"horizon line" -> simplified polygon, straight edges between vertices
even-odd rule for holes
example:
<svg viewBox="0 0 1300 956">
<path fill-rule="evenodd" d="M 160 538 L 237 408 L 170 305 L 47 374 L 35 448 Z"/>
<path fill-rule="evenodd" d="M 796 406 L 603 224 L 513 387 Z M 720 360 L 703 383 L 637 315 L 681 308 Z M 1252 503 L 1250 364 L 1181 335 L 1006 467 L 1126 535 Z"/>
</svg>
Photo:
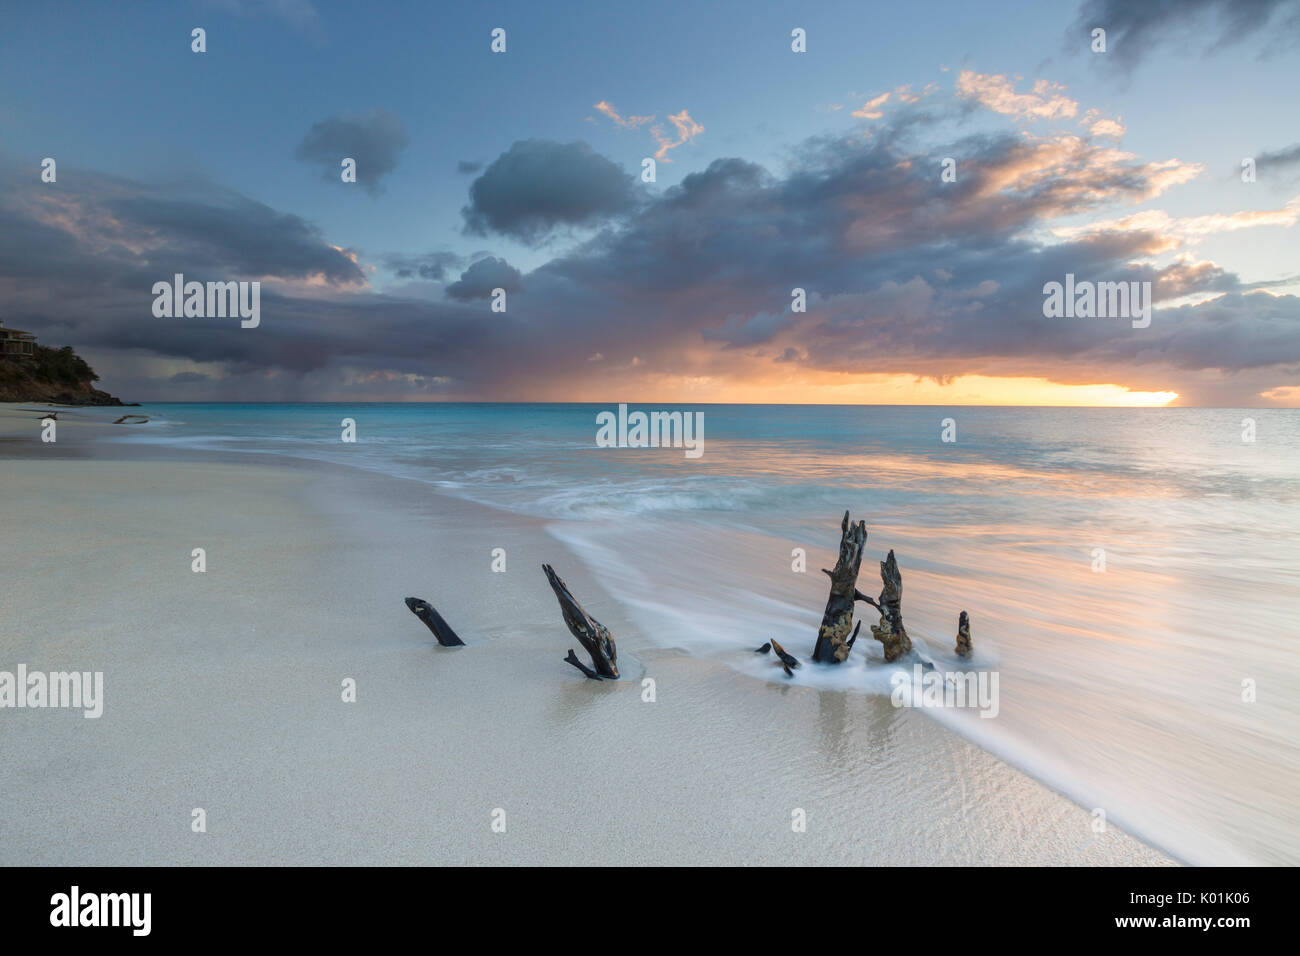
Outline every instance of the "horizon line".
<svg viewBox="0 0 1300 956">
<path fill-rule="evenodd" d="M 1254 406 L 1071 404 L 898 403 L 768 402 L 694 402 L 649 400 L 585 401 L 559 400 L 470 400 L 466 399 L 424 400 L 367 400 L 274 400 L 252 401 L 218 400 L 146 400 L 127 404 L 232 405 L 586 405 L 590 406 L 633 405 L 740 407 L 819 407 L 842 408 L 1040 408 L 1176 410 L 1261 410 L 1298 411 L 1295 406 L 1269 405 Z M 69 407 L 125 407 L 121 406 L 74 406 Z"/>
</svg>

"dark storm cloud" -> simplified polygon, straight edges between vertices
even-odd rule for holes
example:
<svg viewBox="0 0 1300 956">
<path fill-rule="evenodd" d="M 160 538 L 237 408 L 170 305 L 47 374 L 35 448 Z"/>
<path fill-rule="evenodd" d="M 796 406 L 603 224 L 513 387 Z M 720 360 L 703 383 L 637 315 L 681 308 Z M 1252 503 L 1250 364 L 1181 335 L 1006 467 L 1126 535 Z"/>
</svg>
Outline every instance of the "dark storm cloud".
<svg viewBox="0 0 1300 956">
<path fill-rule="evenodd" d="M 622 330 L 655 329 L 635 343 L 639 357 L 675 364 L 673 352 L 707 339 L 768 362 L 798 362 L 813 369 L 855 372 L 946 369 L 945 375 L 980 370 L 1009 357 L 1060 377 L 1062 364 L 1089 352 L 1145 362 L 1158 358 L 1185 368 L 1250 368 L 1300 359 L 1300 316 L 1294 298 L 1272 299 L 1271 322 L 1293 331 L 1262 350 L 1240 347 L 1251 323 L 1225 324 L 1221 310 L 1260 308 L 1254 297 L 1230 296 L 1219 310 L 1188 306 L 1171 315 L 1180 326 L 1210 328 L 1202 335 L 1150 334 L 1121 320 L 1048 320 L 1042 315 L 1043 285 L 1072 273 L 1081 281 L 1152 281 L 1157 303 L 1194 293 L 1237 292 L 1239 279 L 1212 264 L 1135 267 L 1163 237 L 1131 231 L 1044 246 L 1024 234 L 1045 219 L 1093 211 L 1105 204 L 1142 201 L 1187 177 L 1175 167 L 1133 161 L 1078 138 L 980 137 L 927 154 L 901 153 L 886 134 L 866 144 L 854 138 L 807 144 L 804 162 L 780 178 L 739 159 L 720 160 L 669 190 L 621 228 L 528 275 L 530 301 L 550 302 L 607 357 L 629 352 L 595 326 L 600 310 L 587 296 L 617 303 Z M 957 184 L 936 185 L 940 157 L 961 154 L 967 174 Z M 791 289 L 798 287 L 809 295 L 808 313 L 790 313 Z"/>
<path fill-rule="evenodd" d="M 460 301 L 490 298 L 496 288 L 503 288 L 507 293 L 517 291 L 521 286 L 521 273 L 502 259 L 494 257 L 486 257 L 476 261 L 463 273 L 458 281 L 448 286 L 446 291 L 449 296 Z"/>
<path fill-rule="evenodd" d="M 1144 364 L 1156 362 L 1168 363 L 1180 369 L 1197 370 L 1207 367 L 1206 356 L 1215 356 L 1214 367 L 1235 371 L 1297 361 L 1297 339 L 1300 335 L 1300 299 L 1294 296 L 1231 293 L 1197 306 L 1183 306 L 1162 312 L 1158 323 L 1153 323 L 1140 347 L 1119 337 L 1098 343 L 1092 352 L 1096 360 Z M 1300 384 L 1293 374 L 1289 384 Z"/>
<path fill-rule="evenodd" d="M 193 182 L 164 186 L 149 186 L 82 171 L 55 190 L 30 190 L 27 176 L 5 167 L 0 174 L 0 296 L 6 321 L 27 318 L 44 343 L 71 344 L 197 360 L 260 361 L 253 343 L 234 343 L 197 326 L 163 322 L 152 317 L 153 284 L 183 273 L 187 281 L 274 280 L 315 284 L 323 290 L 363 286 L 364 274 L 348 256 L 326 243 L 313 225 L 208 182 Z M 282 366 L 283 354 L 259 356 L 266 367 Z"/>
<path fill-rule="evenodd" d="M 104 282 L 133 287 L 143 277 L 163 278 L 172 271 L 186 271 L 201 279 L 275 276 L 287 279 L 319 278 L 334 286 L 364 281 L 360 269 L 346 254 L 326 243 L 317 228 L 295 215 L 281 212 L 213 183 L 202 180 L 150 186 L 83 171 L 54 190 L 32 190 L 26 176 L 10 168 L 0 167 L 0 277 L 67 277 L 74 272 L 79 284 Z"/>
<path fill-rule="evenodd" d="M 397 168 L 399 154 L 407 145 L 407 137 L 400 117 L 386 109 L 376 108 L 364 114 L 348 114 L 330 117 L 313 125 L 296 150 L 294 158 L 321 165 L 326 181 L 341 182 L 342 160 L 350 157 L 356 161 L 356 181 L 373 196 L 381 191 L 383 178 Z"/>
<path fill-rule="evenodd" d="M 581 142 L 563 143 L 535 139 L 517 142 L 489 165 L 470 187 L 470 202 L 462 211 L 468 233 L 485 236 L 494 232 L 532 245 L 545 241 L 556 227 L 596 225 L 612 216 L 628 212 L 637 204 L 632 179 L 620 167 Z"/>
<path fill-rule="evenodd" d="M 1106 29 L 1107 55 L 1126 67 L 1133 67 L 1150 51 L 1169 42 L 1202 35 L 1213 35 L 1216 40 L 1203 46 L 1201 52 L 1213 52 L 1264 32 L 1269 38 L 1267 49 L 1278 50 L 1294 45 L 1300 32 L 1300 4 L 1295 0 L 1086 0 L 1081 7 L 1068 41 L 1073 45 L 1086 40 L 1094 27 Z"/>
<path fill-rule="evenodd" d="M 776 371 L 901 372 L 947 380 L 960 374 L 1039 375 L 1064 382 L 1114 381 L 1240 400 L 1281 384 L 1300 360 L 1300 300 L 1257 292 L 1223 267 L 1190 258 L 1153 266 L 1170 238 L 1148 230 L 1106 231 L 1061 241 L 1046 232 L 1058 217 L 1123 211 L 1188 180 L 1197 170 L 1175 162 L 1145 162 L 1079 135 L 984 136 L 922 145 L 900 125 L 881 127 L 870 137 L 824 137 L 801 144 L 797 163 L 777 174 L 739 158 L 721 159 L 640 203 L 606 202 L 581 214 L 570 205 L 532 206 L 528 215 L 496 207 L 506 231 L 534 236 L 554 225 L 613 215 L 594 236 L 524 275 L 495 255 L 476 256 L 440 298 L 419 301 L 370 291 L 361 268 L 304 222 L 206 183 L 168 191 L 105 177 L 90 178 L 83 190 L 41 190 L 28 175 L 0 190 L 0 290 L 9 320 L 50 342 L 84 347 L 108 387 L 142 398 L 167 397 L 166 376 L 152 382 L 132 371 L 143 356 L 189 359 L 213 382 L 188 379 L 187 396 L 277 399 L 421 395 L 472 398 L 564 397 L 576 382 L 616 389 L 635 375 L 761 377 Z M 279 276 L 293 281 L 263 288 L 261 327 L 151 317 L 149 284 L 180 270 L 198 279 Z M 1151 281 L 1158 308 L 1150 328 L 1136 330 L 1124 319 L 1046 319 L 1042 287 L 1069 274 L 1091 281 Z M 451 279 L 461 264 L 441 254 L 385 258 L 385 265 L 403 278 Z M 494 196 L 503 202 L 506 181 L 536 189 L 546 178 L 505 175 L 530 166 L 497 160 Z M 491 313 L 484 298 L 496 287 L 518 292 L 506 313 Z M 940 160 L 961 156 L 958 182 L 939 181 Z M 794 288 L 806 291 L 807 312 L 790 311 Z M 518 143 L 506 154 L 534 156 L 534 147 Z M 1188 305 L 1192 294 L 1219 298 Z"/>
<path fill-rule="evenodd" d="M 819 142 L 804 152 L 805 160 L 781 179 L 739 159 L 717 160 L 703 172 L 690 174 L 615 234 L 603 235 L 587 245 L 542 267 L 534 275 L 561 275 L 572 284 L 668 295 L 702 286 L 727 288 L 722 301 L 748 317 L 771 309 L 774 294 L 788 303 L 792 286 L 823 296 L 865 291 L 884 281 L 906 281 L 917 273 L 940 269 L 969 274 L 971 284 L 1016 268 L 1035 247 L 1016 234 L 1044 217 L 1084 213 L 1114 199 L 1137 201 L 1155 193 L 1154 181 L 1168 171 L 1115 157 L 1078 139 L 1037 145 L 1018 137 L 970 139 L 957 151 L 971 171 L 957 183 L 939 185 L 936 171 L 949 146 L 931 156 L 902 155 L 883 136 L 867 144 L 855 138 Z M 676 313 L 686 323 L 706 320 L 686 312 Z"/>
<path fill-rule="evenodd" d="M 167 236 L 166 248 L 158 253 L 191 264 L 191 268 L 221 274 L 255 275 L 270 274 L 288 278 L 321 274 L 335 283 L 360 280 L 359 269 L 346 256 L 324 243 L 317 229 L 296 216 L 278 212 L 263 204 L 230 194 L 198 199 L 146 196 L 124 197 L 104 202 L 104 209 L 117 221 L 128 222 L 152 235 Z"/>
</svg>

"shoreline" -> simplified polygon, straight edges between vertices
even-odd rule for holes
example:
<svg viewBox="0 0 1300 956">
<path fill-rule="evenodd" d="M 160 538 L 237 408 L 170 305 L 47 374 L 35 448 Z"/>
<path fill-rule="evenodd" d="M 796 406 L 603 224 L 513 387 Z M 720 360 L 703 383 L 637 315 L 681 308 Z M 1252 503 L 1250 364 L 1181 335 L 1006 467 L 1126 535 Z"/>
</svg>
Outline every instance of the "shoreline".
<svg viewBox="0 0 1300 956">
<path fill-rule="evenodd" d="M 107 664 L 103 719 L 30 711 L 11 721 L 13 752 L 0 759 L 14 811 L 0 825 L 4 862 L 75 863 L 573 863 L 1166 864 L 1178 862 L 1115 827 L 1093 835 L 1088 811 L 924 714 L 895 710 L 885 698 L 754 680 L 719 663 L 657 646 L 634 628 L 588 570 L 546 528 L 547 523 L 464 501 L 423 483 L 314 461 L 75 441 L 45 462 L 5 456 L 11 487 L 52 501 L 43 518 L 25 518 L 14 531 L 25 563 L 8 571 L 68 585 L 6 613 L 25 633 L 6 635 L 0 667 Z M 539 567 L 554 562 L 585 607 L 616 634 L 625 680 L 606 685 L 584 680 L 562 661 L 571 639 Z M 407 595 L 430 600 L 470 646 L 444 650 L 401 603 Z M 205 574 L 191 572 L 188 546 L 212 540 Z M 87 792 L 55 788 L 68 774 L 96 782 Z M 208 810 L 208 833 L 190 832 L 192 808 Z M 357 703 L 340 701 L 340 680 L 357 679 Z M 506 548 L 507 573 L 489 571 L 493 547 Z M 56 774 L 41 756 L 51 748 L 69 758 Z M 655 679 L 657 701 L 641 702 L 643 675 Z M 507 833 L 492 833 L 491 812 L 506 809 Z M 794 808 L 807 812 L 807 833 L 791 831 Z M 70 847 L 58 835 L 82 834 Z"/>
</svg>

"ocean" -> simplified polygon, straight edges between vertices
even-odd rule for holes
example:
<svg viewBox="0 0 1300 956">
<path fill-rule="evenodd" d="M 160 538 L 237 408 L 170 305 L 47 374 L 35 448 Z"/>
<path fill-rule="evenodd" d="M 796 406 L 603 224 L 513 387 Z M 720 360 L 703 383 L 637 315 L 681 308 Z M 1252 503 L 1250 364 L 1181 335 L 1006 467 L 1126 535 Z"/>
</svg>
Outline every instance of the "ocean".
<svg viewBox="0 0 1300 956">
<path fill-rule="evenodd" d="M 841 518 L 865 519 L 869 534 L 858 587 L 874 597 L 880 590 L 877 562 L 893 549 L 903 576 L 903 617 L 916 646 L 942 670 L 974 668 L 999 674 L 997 715 L 987 719 L 971 708 L 930 708 L 935 718 L 1115 824 L 1189 864 L 1300 863 L 1300 480 L 1300 412 L 1291 410 L 785 406 L 632 406 L 632 410 L 702 412 L 703 449 L 597 447 L 598 415 L 617 404 L 151 404 L 137 410 L 153 418 L 114 441 L 292 456 L 341 463 L 425 483 L 431 490 L 537 518 L 596 575 L 649 643 L 716 660 L 758 680 L 787 681 L 782 671 L 752 649 L 774 637 L 804 662 L 792 683 L 848 693 L 889 695 L 902 668 L 886 664 L 866 628 L 877 616 L 859 603 L 867 621 L 849 662 L 836 668 L 809 662 L 839 542 Z M 960 610 L 969 612 L 975 653 L 969 665 L 952 654 Z M 355 421 L 355 442 L 343 442 L 344 418 Z"/>
</svg>

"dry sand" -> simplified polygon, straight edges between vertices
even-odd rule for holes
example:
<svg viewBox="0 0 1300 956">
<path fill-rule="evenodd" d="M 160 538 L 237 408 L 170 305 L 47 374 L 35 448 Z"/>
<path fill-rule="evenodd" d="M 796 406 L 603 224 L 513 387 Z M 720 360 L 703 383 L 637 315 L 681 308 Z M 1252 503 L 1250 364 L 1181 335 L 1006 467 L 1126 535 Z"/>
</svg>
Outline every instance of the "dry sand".
<svg viewBox="0 0 1300 956">
<path fill-rule="evenodd" d="M 0 556 L 0 670 L 103 670 L 105 704 L 99 720 L 68 710 L 0 709 L 0 864 L 408 864 L 427 863 L 1158 864 L 1172 861 L 1113 827 L 1095 834 L 1091 814 L 928 718 L 878 697 L 758 682 L 715 662 L 686 657 L 639 633 L 542 524 L 434 494 L 427 486 L 324 465 L 110 460 L 88 424 L 43 447 L 10 410 L 0 414 L 0 436 L 17 419 L 19 432 L 0 447 L 5 509 Z M 572 640 L 539 566 L 552 562 L 590 612 L 615 631 L 626 680 L 590 682 L 561 660 Z M 433 602 L 470 646 L 442 649 L 401 602 L 410 594 Z M 507 572 L 491 572 L 491 551 L 506 548 Z M 193 548 L 206 549 L 207 572 L 191 571 Z M 192 832 L 193 809 L 206 811 L 207 832 Z M 344 679 L 356 680 L 356 703 L 341 700 Z M 791 829 L 795 808 L 806 812 L 806 833 Z M 642 701 L 645 677 L 654 678 L 655 702 Z M 505 833 L 492 830 L 496 810 L 505 811 Z"/>
</svg>

